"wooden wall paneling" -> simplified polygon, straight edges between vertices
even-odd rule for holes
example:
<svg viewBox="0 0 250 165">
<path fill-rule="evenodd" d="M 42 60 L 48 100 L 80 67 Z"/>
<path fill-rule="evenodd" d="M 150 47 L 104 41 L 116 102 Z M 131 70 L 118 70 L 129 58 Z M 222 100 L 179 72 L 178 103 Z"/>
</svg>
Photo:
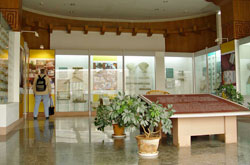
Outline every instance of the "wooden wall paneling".
<svg viewBox="0 0 250 165">
<path fill-rule="evenodd" d="M 15 31 L 19 31 L 21 29 L 22 7 L 22 0 L 0 0 L 0 11 L 3 15 L 3 16 L 11 28 Z"/>
<path fill-rule="evenodd" d="M 166 52 L 195 52 L 203 49 L 207 47 L 210 47 L 215 46 L 216 43 L 214 42 L 216 37 L 216 35 L 214 32 L 210 31 L 201 31 L 200 34 L 194 33 L 185 33 L 185 36 L 177 34 L 168 35 L 165 40 L 166 40 L 165 43 Z"/>
<path fill-rule="evenodd" d="M 220 6 L 221 11 L 222 25 L 222 34 L 223 38 L 227 38 L 230 40 L 228 41 L 235 39 L 239 39 L 250 35 L 250 0 L 208 0 L 206 1 L 211 1 L 215 3 L 216 5 Z"/>
<path fill-rule="evenodd" d="M 17 9 L 22 7 L 22 0 L 0 0 L 0 8 L 13 9 Z"/>
<path fill-rule="evenodd" d="M 203 45 L 213 45 L 217 44 L 213 41 L 216 39 L 216 31 L 210 29 L 216 29 L 216 15 L 212 15 L 199 18 L 195 18 L 191 19 L 174 21 L 164 22 L 139 22 L 135 23 L 127 22 L 120 22 L 98 21 L 91 21 L 71 20 L 59 18 L 45 16 L 33 13 L 27 11 L 23 11 L 23 29 L 31 28 L 32 29 L 37 28 L 46 30 L 51 33 L 50 27 L 53 27 L 53 30 L 63 30 L 69 33 L 69 25 L 72 32 L 73 31 L 83 31 L 84 35 L 91 31 L 99 32 L 104 35 L 107 32 L 113 32 L 119 35 L 122 33 L 132 33 L 132 36 L 136 36 L 137 33 L 143 33 L 150 37 L 155 34 L 161 34 L 167 37 L 166 41 L 172 40 L 170 41 L 176 44 L 170 43 L 169 47 L 165 49 L 168 50 L 170 49 L 175 51 L 188 50 L 197 50 L 204 49 Z M 194 37 L 198 37 L 200 38 L 207 37 L 203 31 L 208 31 L 209 35 L 211 33 L 213 34 L 209 36 L 214 38 L 208 41 L 212 43 L 208 43 L 206 39 L 198 40 L 205 43 L 201 44 L 195 44 L 185 48 L 180 48 L 178 42 L 181 41 L 189 41 L 190 38 L 195 40 Z M 38 27 L 37 24 L 38 20 L 40 22 Z M 171 37 L 171 35 L 179 37 Z M 24 21 L 28 19 L 30 21 Z M 187 39 L 183 39 L 184 36 Z M 190 45 L 190 43 L 186 45 Z"/>
<path fill-rule="evenodd" d="M 3 16 L 9 25 L 12 29 L 12 30 L 16 31 L 20 30 L 20 19 L 19 21 L 20 16 L 19 9 L 0 9 L 0 11 L 3 15 Z"/>
<path fill-rule="evenodd" d="M 35 30 L 38 32 L 39 36 L 40 37 L 35 37 L 34 33 L 22 33 L 25 41 L 27 42 L 29 49 L 40 49 L 40 45 L 44 45 L 44 49 L 50 49 L 50 32 L 49 34 L 48 30 L 44 29 L 37 29 L 39 30 Z M 28 30 L 32 30 L 30 29 L 25 29 Z"/>
</svg>

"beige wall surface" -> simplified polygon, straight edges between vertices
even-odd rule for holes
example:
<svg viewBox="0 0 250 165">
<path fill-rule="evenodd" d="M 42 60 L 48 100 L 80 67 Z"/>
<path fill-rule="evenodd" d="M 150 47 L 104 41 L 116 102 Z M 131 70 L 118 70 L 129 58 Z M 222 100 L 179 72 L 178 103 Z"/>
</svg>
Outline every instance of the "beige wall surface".
<svg viewBox="0 0 250 165">
<path fill-rule="evenodd" d="M 53 31 L 53 32 L 50 37 L 51 38 L 50 43 L 50 48 L 53 49 L 64 49 L 89 50 L 87 49 L 96 50 L 121 50 L 144 51 L 165 51 L 165 40 L 162 34 L 154 34 L 153 36 L 149 37 L 148 38 L 146 34 L 137 34 L 136 36 L 132 36 L 131 33 L 123 33 L 119 36 L 114 33 L 104 33 L 106 34 L 101 36 L 99 32 L 89 32 L 88 35 L 83 34 L 83 32 L 79 31 L 72 31 L 70 35 L 64 31 Z"/>
</svg>

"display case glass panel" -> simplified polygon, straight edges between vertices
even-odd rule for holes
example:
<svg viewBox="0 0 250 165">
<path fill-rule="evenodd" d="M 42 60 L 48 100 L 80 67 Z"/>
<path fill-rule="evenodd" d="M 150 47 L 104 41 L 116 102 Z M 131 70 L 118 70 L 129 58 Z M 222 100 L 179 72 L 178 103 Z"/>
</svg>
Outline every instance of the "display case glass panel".
<svg viewBox="0 0 250 165">
<path fill-rule="evenodd" d="M 221 51 L 219 50 L 215 52 L 208 53 L 208 70 L 209 86 L 209 92 L 213 94 L 217 93 L 215 91 L 220 85 L 222 81 L 221 78 Z"/>
<path fill-rule="evenodd" d="M 86 111 L 90 110 L 88 108 L 88 55 L 56 55 L 56 104 L 57 112 L 69 112 Z"/>
<path fill-rule="evenodd" d="M 206 55 L 199 55 L 201 56 L 196 56 L 195 59 L 195 71 L 196 87 L 196 93 L 208 93 L 208 89 L 207 76 L 207 68 L 206 59 Z"/>
<path fill-rule="evenodd" d="M 189 94 L 193 93 L 193 83 L 192 64 L 192 57 L 165 57 L 165 83 L 166 91 L 170 93 L 171 94 Z"/>
<path fill-rule="evenodd" d="M 249 99 L 250 93 L 250 42 L 239 46 L 240 60 L 240 87 L 242 95 L 247 95 Z M 250 100 L 249 101 L 250 103 Z"/>
<path fill-rule="evenodd" d="M 147 91 L 156 89 L 155 88 L 155 61 L 154 57 L 150 56 L 125 56 L 125 90 L 126 94 L 131 94 L 129 95 L 138 94 L 146 94 Z"/>
<path fill-rule="evenodd" d="M 109 100 L 117 96 L 118 92 L 122 92 L 123 90 L 123 74 L 122 67 L 123 63 L 122 60 L 123 60 L 122 56 L 110 56 L 92 55 L 90 61 L 91 59 L 91 97 L 92 103 L 91 101 L 92 110 L 95 111 L 100 102 L 101 98 L 103 100 L 103 104 L 109 104 Z"/>
<path fill-rule="evenodd" d="M 9 40 L 9 33 L 10 29 L 8 25 L 0 13 L 0 104 L 4 104 L 8 103 L 8 58 Z"/>
</svg>

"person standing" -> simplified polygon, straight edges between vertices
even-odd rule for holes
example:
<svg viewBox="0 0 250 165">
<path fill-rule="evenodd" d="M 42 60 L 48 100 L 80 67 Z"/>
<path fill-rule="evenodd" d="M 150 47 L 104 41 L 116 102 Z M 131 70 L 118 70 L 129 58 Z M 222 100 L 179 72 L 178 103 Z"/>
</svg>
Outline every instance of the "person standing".
<svg viewBox="0 0 250 165">
<path fill-rule="evenodd" d="M 46 119 L 49 119 L 49 111 L 48 113 L 49 105 L 49 100 L 51 96 L 51 87 L 50 80 L 46 73 L 46 71 L 43 67 L 41 70 L 40 68 L 40 74 L 36 75 L 34 80 L 33 83 L 33 90 L 35 98 L 35 105 L 33 114 L 34 120 L 36 120 L 38 116 L 38 111 L 41 100 L 43 100 L 44 108 L 44 112 Z"/>
</svg>

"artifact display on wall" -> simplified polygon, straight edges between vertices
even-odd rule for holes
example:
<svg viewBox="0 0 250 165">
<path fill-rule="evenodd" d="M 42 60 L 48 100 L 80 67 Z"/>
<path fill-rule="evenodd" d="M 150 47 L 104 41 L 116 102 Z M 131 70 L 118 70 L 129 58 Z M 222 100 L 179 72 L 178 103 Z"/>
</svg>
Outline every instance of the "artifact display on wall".
<svg viewBox="0 0 250 165">
<path fill-rule="evenodd" d="M 165 85 L 166 91 L 172 94 L 188 94 L 193 92 L 192 85 L 192 58 L 190 57 L 165 57 L 165 71 L 166 75 L 165 79 Z"/>
<path fill-rule="evenodd" d="M 221 56 L 221 63 L 222 79 L 222 84 L 231 84 L 236 85 L 236 80 L 235 63 L 235 53 L 233 52 L 231 53 L 225 54 Z"/>
<path fill-rule="evenodd" d="M 55 60 L 53 59 L 46 59 L 34 58 L 30 58 L 29 65 L 29 87 L 30 91 L 32 90 L 33 93 L 32 87 L 35 76 L 36 75 L 40 73 L 40 69 L 43 68 L 45 68 L 47 70 L 47 74 L 51 81 L 51 86 L 52 90 L 54 89 L 55 85 Z M 29 93 L 31 94 L 31 92 Z"/>
<path fill-rule="evenodd" d="M 104 100 L 108 100 L 111 99 L 117 95 L 118 91 L 122 91 L 122 56 L 100 56 L 94 55 L 96 56 L 91 56 L 91 68 L 93 69 L 91 73 L 91 79 L 92 85 L 91 83 L 92 94 L 91 98 L 92 102 L 91 107 L 92 105 L 92 110 L 96 110 L 96 108 L 100 103 L 100 99 Z"/>
<path fill-rule="evenodd" d="M 93 65 L 93 69 L 95 70 L 93 74 L 93 90 L 117 90 L 117 63 L 113 62 L 104 62 L 106 63 L 98 62 L 94 62 Z"/>
<path fill-rule="evenodd" d="M 125 83 L 126 81 L 126 93 L 129 94 L 146 94 L 147 91 L 154 89 L 154 82 L 153 84 L 154 78 L 154 58 L 152 57 L 144 57 L 138 56 L 140 57 L 131 56 L 133 57 L 126 56 L 125 59 L 126 73 L 125 71 L 126 78 Z"/>
<path fill-rule="evenodd" d="M 220 86 L 221 82 L 221 56 L 220 51 L 218 51 L 214 52 L 208 53 L 208 69 L 209 85 L 209 89 L 210 93 L 215 94 L 215 89 L 216 89 Z"/>
</svg>

